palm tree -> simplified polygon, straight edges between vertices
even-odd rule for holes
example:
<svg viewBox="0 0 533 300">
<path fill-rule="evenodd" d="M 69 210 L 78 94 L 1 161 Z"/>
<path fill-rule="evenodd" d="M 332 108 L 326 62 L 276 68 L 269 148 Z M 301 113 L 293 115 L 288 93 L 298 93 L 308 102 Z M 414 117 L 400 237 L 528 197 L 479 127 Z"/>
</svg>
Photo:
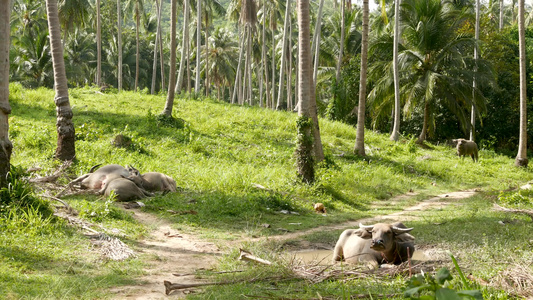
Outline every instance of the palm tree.
<svg viewBox="0 0 533 300">
<path fill-rule="evenodd" d="M 313 82 L 316 84 L 317 81 L 318 67 L 320 52 L 321 29 L 322 21 L 322 12 L 324 1 L 325 0 L 320 0 L 319 8 L 316 21 L 315 30 L 312 42 L 313 59 L 314 63 L 313 74 Z"/>
<path fill-rule="evenodd" d="M 217 28 L 210 39 L 211 44 L 207 55 L 209 58 L 209 64 L 206 66 L 216 87 L 217 93 L 217 99 L 222 100 L 224 96 L 220 94 L 224 92 L 225 87 L 231 82 L 235 75 L 234 66 L 237 59 L 235 50 L 237 49 L 238 45 L 237 41 L 231 31 L 223 28 Z"/>
<path fill-rule="evenodd" d="M 202 14 L 201 13 L 201 0 L 197 0 L 197 27 L 196 56 L 196 68 L 195 89 L 195 95 L 198 96 L 200 92 L 200 64 L 201 58 L 200 54 L 201 44 L 201 23 L 202 25 L 201 18 Z"/>
<path fill-rule="evenodd" d="M 118 43 L 117 47 L 118 57 L 117 68 L 118 66 L 118 72 L 117 76 L 118 80 L 118 88 L 119 92 L 122 91 L 123 80 L 122 71 L 122 65 L 123 61 L 122 54 L 122 26 L 121 9 L 122 11 L 121 4 L 121 0 L 117 0 L 117 35 L 118 35 L 117 39 Z"/>
<path fill-rule="evenodd" d="M 401 94 L 405 100 L 404 113 L 409 117 L 416 109 L 423 114 L 423 126 L 417 141 L 421 143 L 426 139 L 426 135 L 434 129 L 434 111 L 438 103 L 446 104 L 450 110 L 455 113 L 466 132 L 469 124 L 468 117 L 464 114 L 474 105 L 478 118 L 485 108 L 485 99 L 477 86 L 474 90 L 471 79 L 474 75 L 474 62 L 462 51 L 473 48 L 475 40 L 466 33 L 458 33 L 458 28 L 463 25 L 468 16 L 457 10 L 450 4 L 444 3 L 439 0 L 418 1 L 414 0 L 406 0 L 402 5 L 403 42 L 399 56 L 399 67 L 402 74 Z M 381 77 L 377 81 L 370 97 L 374 101 L 383 101 L 388 99 L 390 93 L 388 76 L 383 76 L 383 72 L 387 72 L 388 67 L 376 68 L 376 62 L 372 69 Z M 490 80 L 492 75 L 486 61 L 479 59 L 477 63 L 478 80 Z"/>
<path fill-rule="evenodd" d="M 174 91 L 176 76 L 176 32 L 177 4 L 177 0 L 171 0 L 171 33 L 170 56 L 170 64 L 169 79 L 168 92 L 165 106 L 164 110 L 162 114 L 168 117 L 172 117 L 172 112 L 174 100 Z"/>
<path fill-rule="evenodd" d="M 151 94 L 155 94 L 155 87 L 157 72 L 157 62 L 158 56 L 157 58 L 159 40 L 161 32 L 161 11 L 163 1 L 160 1 L 156 0 L 155 5 L 156 5 L 157 21 L 157 26 L 155 39 L 154 44 L 154 51 L 153 66 L 152 79 L 151 90 Z"/>
<path fill-rule="evenodd" d="M 480 11 L 480 4 L 479 0 L 476 0 L 475 3 L 475 16 L 476 14 L 475 21 L 475 39 L 476 43 L 474 46 L 474 64 L 476 64 L 478 59 L 478 51 L 477 42 L 479 41 Z M 475 118 L 476 116 L 475 111 L 475 107 L 476 106 L 472 105 L 471 110 L 471 117 L 470 136 L 470 140 L 474 141 L 475 129 Z M 477 92 L 476 91 L 476 79 L 475 74 L 477 70 L 477 67 L 474 67 L 473 88 L 473 93 Z"/>
<path fill-rule="evenodd" d="M 527 148 L 527 97 L 526 90 L 527 92 L 526 63 L 525 35 L 524 14 L 524 0 L 519 0 L 518 5 L 518 18 L 519 40 L 519 54 L 520 76 L 520 123 L 519 140 L 518 153 L 515 160 L 515 165 L 521 167 L 528 167 Z"/>
<path fill-rule="evenodd" d="M 503 28 L 503 23 L 504 9 L 504 5 L 503 0 L 499 0 L 499 30 L 500 32 Z"/>
<path fill-rule="evenodd" d="M 101 80 L 101 65 L 102 61 L 101 56 L 101 38 L 101 25 L 100 4 L 100 0 L 96 0 L 96 7 L 97 29 L 96 36 L 97 42 L 97 64 L 96 79 L 96 83 L 97 87 L 102 85 Z"/>
<path fill-rule="evenodd" d="M 9 131 L 8 116 L 11 112 L 11 108 L 9 104 L 9 67 L 10 29 L 11 0 L 1 0 L 0 3 L 0 81 L 0 188 L 5 187 L 7 184 L 6 176 L 10 171 L 10 158 L 13 146 L 9 138 Z"/>
<path fill-rule="evenodd" d="M 135 21 L 136 27 L 135 25 L 136 33 L 136 48 L 135 81 L 134 89 L 136 92 L 138 88 L 140 65 L 140 21 L 142 16 L 145 20 L 144 5 L 143 0 L 130 0 L 126 2 L 126 10 L 133 14 Z"/>
<path fill-rule="evenodd" d="M 286 0 L 286 6 L 284 26 L 282 53 L 280 60 L 281 60 L 280 69 L 280 74 L 278 86 L 278 96 L 277 100 L 276 109 L 280 109 L 282 105 L 282 96 L 284 76 L 287 52 L 288 33 L 289 25 L 290 13 L 291 9 L 290 8 L 291 0 Z"/>
<path fill-rule="evenodd" d="M 85 86 L 91 83 L 91 75 L 95 72 L 91 65 L 86 62 L 94 62 L 96 55 L 94 47 L 94 41 L 95 37 L 94 34 L 90 34 L 80 28 L 81 29 L 76 28 L 70 36 L 69 40 L 66 44 L 65 53 L 65 65 L 67 77 L 69 80 L 69 84 L 79 86 Z"/>
<path fill-rule="evenodd" d="M 339 84 L 340 80 L 340 73 L 343 56 L 344 45 L 345 35 L 345 0 L 341 0 L 341 33 L 340 44 L 336 69 L 336 83 Z"/>
<path fill-rule="evenodd" d="M 400 127 L 400 101 L 399 80 L 398 57 L 398 51 L 400 31 L 399 25 L 400 17 L 400 13 L 399 9 L 400 5 L 400 0 L 395 0 L 394 8 L 395 12 L 394 28 L 393 61 L 393 68 L 394 90 L 395 103 L 394 108 L 394 123 L 392 133 L 389 139 L 393 141 L 398 141 L 400 135 L 399 131 Z"/>
<path fill-rule="evenodd" d="M 217 0 L 209 0 L 205 2 L 204 10 L 205 12 L 205 49 L 206 56 L 205 59 L 205 64 L 209 64 L 209 57 L 206 55 L 209 51 L 209 32 L 210 24 L 212 23 L 212 19 L 216 16 L 223 16 L 225 13 L 225 9 L 223 5 Z M 205 87 L 206 97 L 209 97 L 210 81 L 209 72 L 208 68 L 205 68 Z"/>
<path fill-rule="evenodd" d="M 180 93 L 183 83 L 184 72 L 186 65 L 186 59 L 188 60 L 187 53 L 187 47 L 189 43 L 189 0 L 183 0 L 183 12 L 184 20 L 182 32 L 183 39 L 182 37 L 181 53 L 180 64 L 175 89 L 175 93 Z"/>
<path fill-rule="evenodd" d="M 241 16 L 240 20 L 241 24 L 244 24 L 245 31 L 246 49 L 245 71 L 243 77 L 243 92 L 244 98 L 248 103 L 252 104 L 252 85 L 251 81 L 252 75 L 251 65 L 252 59 L 252 33 L 253 29 L 256 25 L 257 21 L 257 9 L 254 0 L 243 0 L 241 8 Z"/>
<path fill-rule="evenodd" d="M 312 81 L 310 39 L 310 31 L 309 0 L 300 0 L 298 3 L 298 19 L 299 35 L 298 39 L 299 47 L 299 90 L 298 88 L 299 97 L 298 115 L 299 115 L 297 127 L 298 133 L 298 142 L 296 150 L 298 173 L 304 182 L 309 183 L 314 182 L 314 165 L 312 153 L 313 149 L 313 140 L 312 133 L 313 127 L 310 112 L 309 104 L 315 96 L 314 89 L 314 85 Z"/>
<path fill-rule="evenodd" d="M 60 25 L 58 15 L 58 9 L 56 0 L 46 0 L 46 4 L 48 20 L 49 32 L 53 66 L 54 72 L 55 91 L 56 95 L 54 100 L 56 105 L 57 119 L 56 125 L 58 134 L 57 148 L 54 156 L 62 161 L 75 159 L 75 133 L 72 118 L 73 114 L 70 106 L 63 54 L 63 49 L 61 40 Z"/>
<path fill-rule="evenodd" d="M 361 156 L 365 156 L 364 139 L 365 110 L 366 92 L 367 66 L 368 43 L 369 19 L 369 5 L 368 0 L 363 0 L 363 14 L 362 31 L 361 54 L 361 62 L 360 81 L 359 96 L 358 113 L 357 126 L 356 141 L 354 150 L 357 154 Z"/>
</svg>

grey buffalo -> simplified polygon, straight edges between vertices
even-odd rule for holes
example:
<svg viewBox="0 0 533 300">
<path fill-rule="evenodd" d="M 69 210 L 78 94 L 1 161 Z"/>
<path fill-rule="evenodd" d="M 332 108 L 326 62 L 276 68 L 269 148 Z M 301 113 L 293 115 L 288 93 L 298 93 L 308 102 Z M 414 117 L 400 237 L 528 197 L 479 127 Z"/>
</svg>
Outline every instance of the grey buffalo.
<svg viewBox="0 0 533 300">
<path fill-rule="evenodd" d="M 345 261 L 348 263 L 369 263 L 372 265 L 379 265 L 387 263 L 394 264 L 399 264 L 408 260 L 413 255 L 414 249 L 414 237 L 408 233 L 414 228 L 408 228 L 403 224 L 398 222 L 393 224 L 378 223 L 378 224 L 367 226 L 360 224 L 360 229 L 346 229 L 340 236 L 335 247 L 333 257 L 333 261 Z"/>
<path fill-rule="evenodd" d="M 164 174 L 156 172 L 148 172 L 143 174 L 139 177 L 133 176 L 135 179 L 137 184 L 141 186 L 146 190 L 152 192 L 159 192 L 157 191 L 166 192 L 176 192 L 177 188 L 176 181 L 172 178 Z"/>
<path fill-rule="evenodd" d="M 109 164 L 111 165 L 106 165 L 94 171 L 97 166 L 93 167 L 89 173 L 81 176 L 74 180 L 72 183 L 80 183 L 80 187 L 83 189 L 88 189 L 99 190 L 103 188 L 103 182 L 109 182 L 111 179 L 121 177 L 128 177 L 132 175 L 139 175 L 138 171 L 131 167 L 124 168 L 123 166 L 116 164 Z"/>
</svg>

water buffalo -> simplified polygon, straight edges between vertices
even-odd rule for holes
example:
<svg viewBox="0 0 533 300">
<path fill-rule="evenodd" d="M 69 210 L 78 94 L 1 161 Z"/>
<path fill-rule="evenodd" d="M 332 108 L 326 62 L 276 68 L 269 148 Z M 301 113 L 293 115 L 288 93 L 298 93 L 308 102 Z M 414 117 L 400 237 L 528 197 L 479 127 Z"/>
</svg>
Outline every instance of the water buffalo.
<svg viewBox="0 0 533 300">
<path fill-rule="evenodd" d="M 139 172 L 135 169 L 131 167 L 125 168 L 117 164 L 109 164 L 111 165 L 106 165 L 93 172 L 94 166 L 89 173 L 81 176 L 71 182 L 74 183 L 80 183 L 80 187 L 83 189 L 87 189 L 100 190 L 104 186 L 103 183 L 107 178 L 108 183 L 110 178 L 124 177 L 133 176 L 139 176 Z"/>
<path fill-rule="evenodd" d="M 409 259 L 413 254 L 414 250 L 414 237 L 408 233 L 414 228 L 408 228 L 403 224 L 399 222 L 392 224 L 379 223 L 368 227 L 361 224 L 359 229 L 347 229 L 341 235 L 335 246 L 333 257 L 333 261 L 345 261 L 348 263 L 355 263 L 362 262 L 369 263 L 373 265 L 380 265 L 386 263 L 399 264 Z"/>
<path fill-rule="evenodd" d="M 468 155 L 471 156 L 474 162 L 478 161 L 478 147 L 476 143 L 474 141 L 462 139 L 457 139 L 452 141 L 457 143 L 457 155 L 463 158 Z"/>
<path fill-rule="evenodd" d="M 137 185 L 134 181 L 129 178 L 125 178 L 121 176 L 110 176 L 109 178 L 103 181 L 103 185 L 99 193 L 109 197 L 113 191 L 117 201 L 129 201 L 143 199 L 143 198 L 153 196 L 153 195 Z"/>
<path fill-rule="evenodd" d="M 177 188 L 176 181 L 172 178 L 164 174 L 156 172 L 150 172 L 140 175 L 140 181 L 136 181 L 139 177 L 133 176 L 135 181 L 142 186 L 145 190 L 153 192 L 159 191 L 166 192 L 176 192 Z"/>
</svg>

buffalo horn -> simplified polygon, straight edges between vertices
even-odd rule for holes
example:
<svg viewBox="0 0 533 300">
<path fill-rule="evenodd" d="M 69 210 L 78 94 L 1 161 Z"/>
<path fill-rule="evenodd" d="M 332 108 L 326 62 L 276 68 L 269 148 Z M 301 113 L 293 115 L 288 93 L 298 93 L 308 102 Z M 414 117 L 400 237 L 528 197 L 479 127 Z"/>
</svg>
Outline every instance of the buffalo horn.
<svg viewBox="0 0 533 300">
<path fill-rule="evenodd" d="M 395 232 L 400 233 L 406 233 L 411 231 L 415 228 L 402 228 L 394 226 L 392 227 Z"/>
<path fill-rule="evenodd" d="M 368 229 L 373 229 L 374 225 L 364 225 L 361 223 L 359 223 L 359 227 L 363 229 L 370 230 Z"/>
</svg>

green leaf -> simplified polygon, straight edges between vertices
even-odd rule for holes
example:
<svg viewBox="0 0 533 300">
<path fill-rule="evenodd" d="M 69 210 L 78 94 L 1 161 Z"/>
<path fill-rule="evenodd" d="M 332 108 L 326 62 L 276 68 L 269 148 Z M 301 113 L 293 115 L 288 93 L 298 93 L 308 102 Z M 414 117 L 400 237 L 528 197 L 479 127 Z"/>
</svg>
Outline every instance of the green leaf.
<svg viewBox="0 0 533 300">
<path fill-rule="evenodd" d="M 445 283 L 445 281 L 453 279 L 448 269 L 444 268 L 442 268 L 437 272 L 436 277 L 437 282 L 441 285 Z"/>
<path fill-rule="evenodd" d="M 437 290 L 435 294 L 437 300 L 461 300 L 461 297 L 454 291 L 450 289 L 445 288 L 441 288 Z"/>
<path fill-rule="evenodd" d="M 461 290 L 463 291 L 458 291 L 457 294 L 461 296 L 467 296 L 473 298 L 477 300 L 483 300 L 483 298 L 482 293 L 478 290 Z"/>
<path fill-rule="evenodd" d="M 404 292 L 404 296 L 409 298 L 414 297 L 414 295 L 419 293 L 422 291 L 426 290 L 430 290 L 431 286 L 432 285 L 422 285 L 424 286 L 420 286 L 409 289 Z"/>
<path fill-rule="evenodd" d="M 420 274 L 419 274 L 415 276 L 414 276 L 409 279 L 407 283 L 409 288 L 414 287 L 422 286 L 424 284 L 425 280 L 424 276 Z"/>
</svg>

